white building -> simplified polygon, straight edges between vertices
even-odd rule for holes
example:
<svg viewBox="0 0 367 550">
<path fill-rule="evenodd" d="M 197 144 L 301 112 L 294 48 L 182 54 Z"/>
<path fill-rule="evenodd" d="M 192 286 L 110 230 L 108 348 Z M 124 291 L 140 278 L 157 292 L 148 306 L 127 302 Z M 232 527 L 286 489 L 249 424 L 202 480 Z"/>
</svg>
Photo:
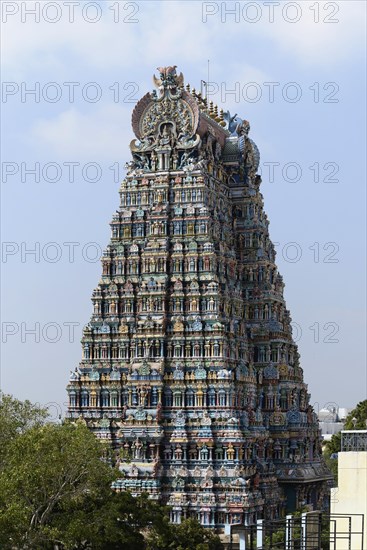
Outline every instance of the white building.
<svg viewBox="0 0 367 550">
<path fill-rule="evenodd" d="M 320 410 L 318 414 L 319 424 L 323 440 L 327 441 L 331 439 L 332 435 L 338 433 L 342 430 L 344 426 L 344 422 L 347 416 L 351 409 L 338 407 L 334 404 L 332 404 L 327 406 Z"/>
<path fill-rule="evenodd" d="M 367 513 L 367 430 L 342 431 L 342 443 L 341 450 L 338 454 L 338 487 L 331 489 L 331 509 L 332 519 L 330 524 L 332 541 L 332 533 L 335 532 L 335 543 L 329 547 L 336 550 L 361 550 L 361 533 L 364 532 L 363 541 L 363 548 L 367 548 L 367 525 L 366 521 Z"/>
</svg>

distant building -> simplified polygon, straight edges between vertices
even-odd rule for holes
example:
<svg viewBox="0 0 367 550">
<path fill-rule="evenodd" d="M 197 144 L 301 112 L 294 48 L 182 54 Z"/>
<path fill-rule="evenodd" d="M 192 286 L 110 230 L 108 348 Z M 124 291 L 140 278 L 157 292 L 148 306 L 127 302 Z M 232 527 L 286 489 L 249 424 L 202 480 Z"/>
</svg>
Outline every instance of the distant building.
<svg viewBox="0 0 367 550">
<path fill-rule="evenodd" d="M 320 410 L 318 414 L 319 424 L 321 430 L 321 434 L 324 441 L 330 440 L 333 435 L 340 432 L 344 426 L 344 422 L 347 416 L 351 409 L 345 408 L 340 408 L 334 405 L 330 405 Z"/>
<path fill-rule="evenodd" d="M 351 411 L 351 409 L 349 408 L 338 408 L 338 417 L 339 421 L 344 422 L 345 422 L 346 419 L 348 415 Z"/>
<path fill-rule="evenodd" d="M 179 524 L 185 517 L 197 517 L 205 526 L 218 527 L 228 524 L 251 525 L 259 518 L 278 518 L 286 508 L 293 510 L 301 506 L 318 509 L 327 502 L 330 473 L 322 460 L 318 418 L 313 410 L 292 333 L 291 318 L 284 299 L 284 283 L 275 263 L 275 248 L 270 238 L 260 185 L 258 148 L 249 136 L 250 123 L 219 109 L 185 84 L 173 67 L 161 68 L 155 81 L 158 90 L 144 95 L 133 111 L 132 124 L 136 139 L 130 145 L 132 156 L 120 188 L 120 207 L 112 217 L 110 242 L 102 257 L 102 276 L 92 297 L 94 311 L 82 337 L 83 359 L 68 383 L 70 419 L 82 418 L 99 437 L 111 442 L 117 453 L 121 478 L 115 482 L 116 490 L 128 490 L 135 494 L 145 492 L 171 507 L 171 520 Z"/>
</svg>

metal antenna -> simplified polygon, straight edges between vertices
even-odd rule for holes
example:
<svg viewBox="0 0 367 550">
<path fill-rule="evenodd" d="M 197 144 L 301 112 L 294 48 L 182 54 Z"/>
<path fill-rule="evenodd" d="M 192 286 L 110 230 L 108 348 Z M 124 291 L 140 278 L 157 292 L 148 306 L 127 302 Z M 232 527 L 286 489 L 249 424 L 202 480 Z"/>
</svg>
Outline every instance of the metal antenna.
<svg viewBox="0 0 367 550">
<path fill-rule="evenodd" d="M 210 72 L 210 61 L 208 58 L 208 69 L 207 73 L 208 77 L 206 89 L 207 94 L 206 95 L 207 101 L 209 105 L 209 86 L 210 80 L 209 76 Z"/>
</svg>

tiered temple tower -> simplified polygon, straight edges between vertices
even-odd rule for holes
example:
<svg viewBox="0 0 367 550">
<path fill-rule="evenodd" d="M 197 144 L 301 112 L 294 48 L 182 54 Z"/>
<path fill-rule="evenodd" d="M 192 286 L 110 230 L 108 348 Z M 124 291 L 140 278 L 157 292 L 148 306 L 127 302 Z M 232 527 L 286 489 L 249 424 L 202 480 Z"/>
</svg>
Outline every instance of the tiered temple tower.
<svg viewBox="0 0 367 550">
<path fill-rule="evenodd" d="M 160 68 L 160 79 L 154 78 L 158 91 L 144 95 L 133 110 L 132 125 L 137 140 L 131 142 L 132 159 L 120 188 L 121 206 L 112 219 L 110 243 L 103 254 L 103 275 L 92 297 L 94 311 L 82 337 L 83 358 L 68 384 L 70 419 L 82 418 L 98 437 L 109 440 L 116 450 L 121 475 L 115 489 L 129 489 L 134 495 L 144 491 L 172 507 L 171 518 L 174 523 L 193 514 L 205 525 L 218 527 L 226 523 L 252 523 L 258 518 L 274 518 L 301 505 L 324 506 L 330 476 L 322 462 L 318 424 L 303 377 L 283 295 L 284 283 L 276 268 L 274 247 L 270 239 L 258 173 L 259 151 L 249 136 L 249 122 L 220 111 L 183 82 L 183 74 L 177 75 L 175 67 Z"/>
</svg>

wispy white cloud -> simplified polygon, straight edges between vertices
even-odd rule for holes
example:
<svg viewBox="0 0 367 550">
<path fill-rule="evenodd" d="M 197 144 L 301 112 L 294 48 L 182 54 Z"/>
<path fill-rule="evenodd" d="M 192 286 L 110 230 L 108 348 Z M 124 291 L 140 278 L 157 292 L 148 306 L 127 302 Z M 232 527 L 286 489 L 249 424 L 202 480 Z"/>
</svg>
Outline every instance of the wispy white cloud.
<svg viewBox="0 0 367 550">
<path fill-rule="evenodd" d="M 297 22 L 292 23 L 288 20 L 297 19 L 297 11 L 289 9 L 289 15 L 286 11 L 273 24 L 263 23 L 259 26 L 263 34 L 269 38 L 285 52 L 296 58 L 301 62 L 330 66 L 346 62 L 353 53 L 363 50 L 363 38 L 365 31 L 366 3 L 354 0 L 344 1 L 334 2 L 297 2 L 300 18 Z M 282 11 L 282 5 L 279 6 L 279 15 Z"/>
<path fill-rule="evenodd" d="M 259 2 L 261 16 L 257 22 L 252 24 L 245 20 L 242 13 L 237 24 L 232 16 L 223 17 L 222 11 L 224 2 L 217 2 L 218 12 L 203 21 L 203 3 L 194 1 L 180 2 L 136 2 L 139 11 L 132 17 L 139 22 L 129 23 L 122 21 L 114 23 L 111 7 L 115 2 L 103 2 L 103 15 L 97 23 L 93 24 L 83 20 L 77 7 L 74 23 L 69 23 L 66 12 L 55 25 L 42 20 L 36 24 L 30 16 L 25 23 L 21 23 L 20 14 L 9 17 L 7 23 L 3 25 L 3 62 L 9 78 L 20 78 L 39 71 L 57 72 L 61 75 L 71 71 L 70 60 L 81 61 L 86 69 L 106 70 L 110 68 L 135 70 L 142 66 L 170 63 L 204 64 L 207 58 L 217 58 L 222 65 L 227 66 L 249 40 L 253 40 L 251 49 L 243 50 L 244 61 L 250 62 L 254 49 L 278 48 L 301 63 L 311 63 L 321 66 L 344 62 L 362 47 L 366 3 L 352 0 L 339 2 L 318 2 L 274 3 L 274 23 L 270 18 L 270 8 Z M 285 12 L 285 6 L 295 3 L 300 11 L 300 18 L 292 24 L 291 19 L 297 19 L 297 13 L 289 7 Z M 122 12 L 119 17 L 127 17 L 129 12 Z"/>
<path fill-rule="evenodd" d="M 78 160 L 96 160 L 100 161 L 112 159 L 120 160 L 123 151 L 132 138 L 132 132 L 130 126 L 126 126 L 126 119 L 130 120 L 131 105 L 125 106 L 113 104 L 99 106 L 91 113 L 85 115 L 75 108 L 71 108 L 52 118 L 38 120 L 34 125 L 29 134 L 29 142 L 35 144 L 37 149 L 43 151 L 53 158 L 60 159 L 74 159 L 76 154 Z"/>
</svg>

